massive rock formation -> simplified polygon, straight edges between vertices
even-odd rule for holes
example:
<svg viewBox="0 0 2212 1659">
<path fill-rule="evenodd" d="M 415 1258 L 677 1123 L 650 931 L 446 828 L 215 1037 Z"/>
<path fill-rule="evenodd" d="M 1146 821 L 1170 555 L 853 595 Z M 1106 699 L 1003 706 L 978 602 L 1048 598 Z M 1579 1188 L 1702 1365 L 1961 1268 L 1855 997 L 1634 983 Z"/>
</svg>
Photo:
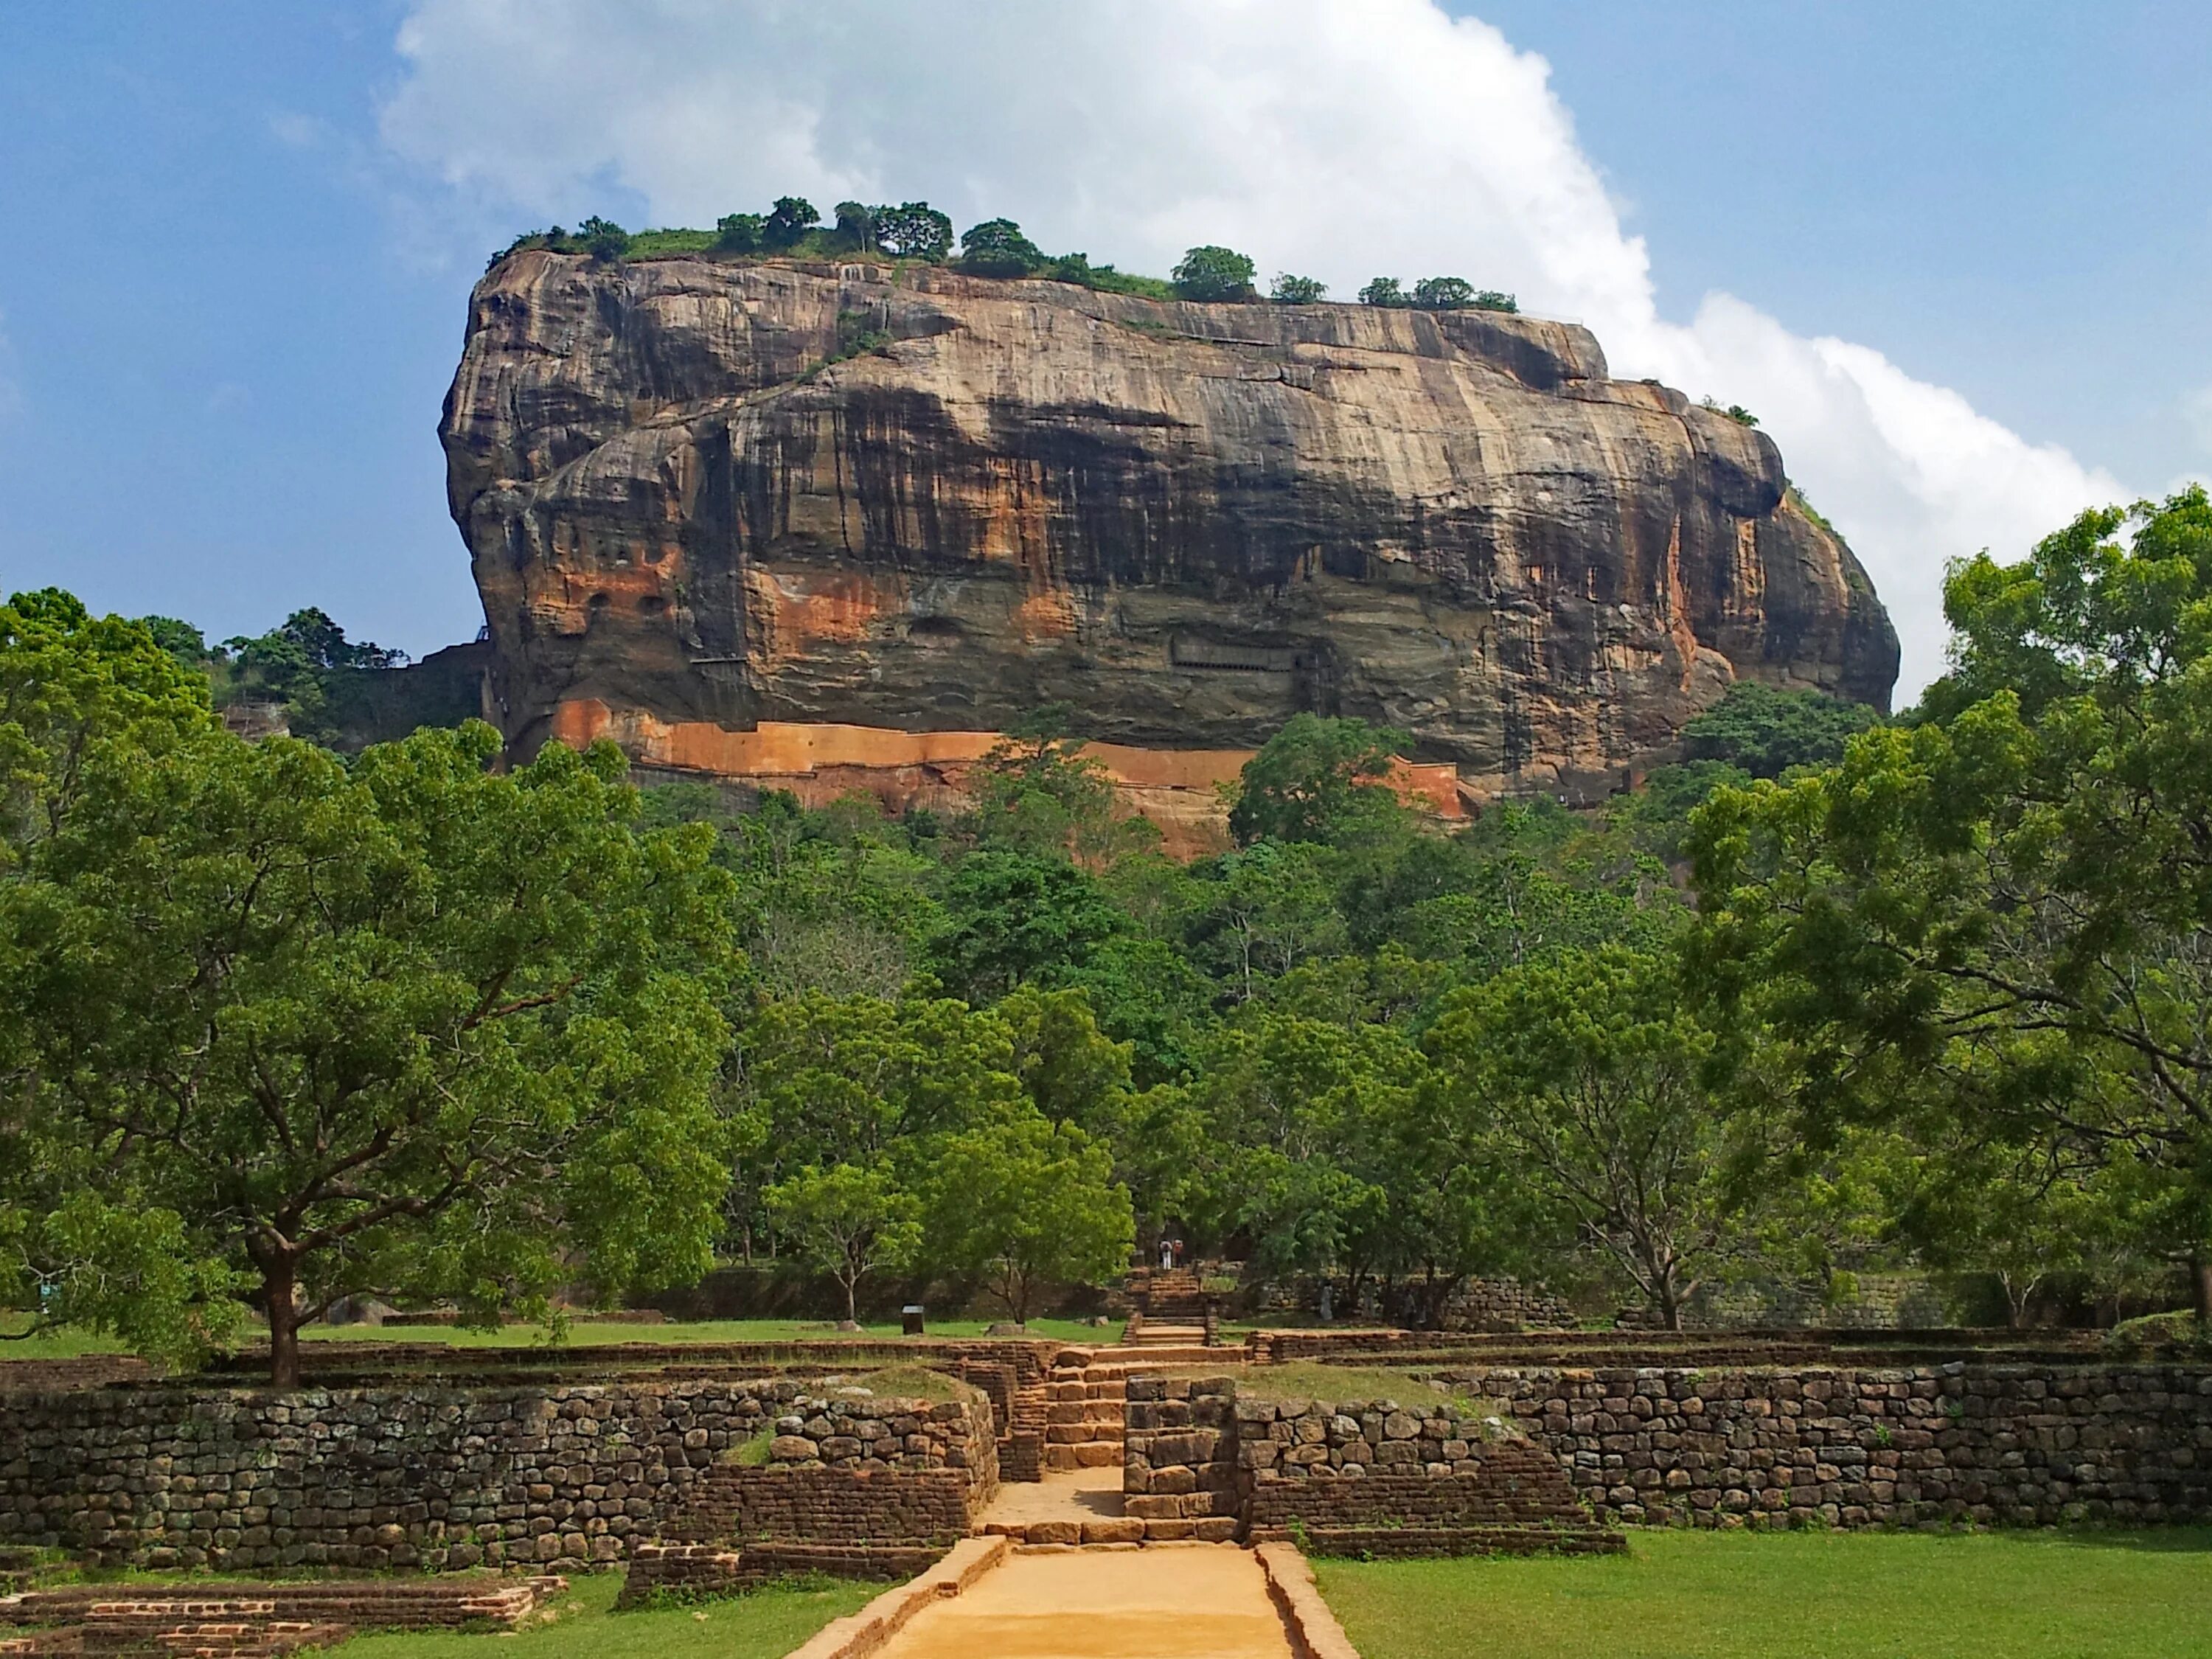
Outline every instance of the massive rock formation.
<svg viewBox="0 0 2212 1659">
<path fill-rule="evenodd" d="M 1890 623 L 1850 550 L 1791 493 L 1771 441 L 1655 383 L 1611 380 L 1595 340 L 1580 326 L 1492 313 L 1161 303 L 1047 283 L 975 280 L 942 270 L 666 258 L 617 264 L 531 250 L 503 259 L 480 282 L 443 424 L 452 510 L 470 546 L 495 651 L 492 693 L 515 745 L 612 732 L 647 764 L 909 799 L 951 782 L 1022 710 L 1062 699 L 1149 811 L 1212 811 L 1206 788 L 1297 710 L 1358 714 L 1411 733 L 1419 787 L 1440 804 L 1528 788 L 1589 796 L 1668 750 L 1681 724 L 1741 677 L 1886 705 L 1898 658 Z"/>
</svg>

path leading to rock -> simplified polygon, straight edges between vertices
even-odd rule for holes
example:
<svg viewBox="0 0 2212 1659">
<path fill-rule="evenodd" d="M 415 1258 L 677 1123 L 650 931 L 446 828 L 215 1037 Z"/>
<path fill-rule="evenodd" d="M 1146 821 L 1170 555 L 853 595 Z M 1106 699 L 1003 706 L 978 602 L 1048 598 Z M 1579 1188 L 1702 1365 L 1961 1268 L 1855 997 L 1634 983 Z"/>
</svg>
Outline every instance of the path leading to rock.
<svg viewBox="0 0 2212 1659">
<path fill-rule="evenodd" d="M 1231 1545 L 1183 1545 L 1015 1554 L 958 1595 L 925 1607 L 881 1650 L 881 1659 L 1291 1659 L 1293 1652 L 1282 1618 L 1271 1601 L 1262 1568 L 1251 1553 Z"/>
</svg>

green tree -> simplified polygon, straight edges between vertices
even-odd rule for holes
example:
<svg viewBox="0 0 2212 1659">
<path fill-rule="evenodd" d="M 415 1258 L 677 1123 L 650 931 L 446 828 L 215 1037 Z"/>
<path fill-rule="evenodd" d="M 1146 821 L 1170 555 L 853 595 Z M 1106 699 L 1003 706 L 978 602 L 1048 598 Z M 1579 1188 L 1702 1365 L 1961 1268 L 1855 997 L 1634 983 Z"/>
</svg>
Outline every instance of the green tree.
<svg viewBox="0 0 2212 1659">
<path fill-rule="evenodd" d="M 939 1179 L 932 1209 L 930 1258 L 937 1263 L 979 1275 L 1018 1323 L 1026 1324 L 1040 1291 L 1049 1285 L 1103 1280 L 1127 1269 L 1135 1234 L 1129 1194 L 1113 1181 L 1110 1153 L 1072 1124 L 1054 1124 L 1032 1115 L 1010 1123 L 951 1137 L 936 1154 Z"/>
<path fill-rule="evenodd" d="M 838 241 L 849 251 L 864 252 L 874 251 L 878 246 L 878 234 L 873 210 L 860 202 L 847 201 L 837 204 L 835 208 L 834 234 Z"/>
<path fill-rule="evenodd" d="M 885 1169 L 839 1164 L 826 1169 L 807 1165 L 765 1192 L 768 1211 L 784 1234 L 795 1239 L 812 1263 L 833 1276 L 844 1292 L 846 1324 L 857 1328 L 857 1287 L 869 1273 L 904 1269 L 921 1244 L 921 1204 Z"/>
<path fill-rule="evenodd" d="M 1208 245 L 1189 248 L 1170 273 L 1178 297 L 1196 301 L 1239 301 L 1257 297 L 1253 285 L 1255 269 L 1253 259 L 1226 247 Z"/>
<path fill-rule="evenodd" d="M 1054 702 L 1030 712 L 1014 722 L 981 762 L 970 781 L 979 836 L 986 843 L 1040 856 L 1074 857 L 1095 866 L 1122 855 L 1158 847 L 1160 839 L 1156 825 L 1121 806 L 1111 775 L 1102 764 L 1081 754 L 1085 740 L 1069 732 L 1070 706 Z"/>
<path fill-rule="evenodd" d="M 1190 924 L 1193 943 L 1227 984 L 1237 1001 L 1251 1000 L 1268 980 L 1286 975 L 1304 962 L 1346 949 L 1348 936 L 1335 902 L 1335 860 L 1324 848 L 1313 843 L 1261 841 L 1214 860 L 1210 879 L 1198 884 L 1200 908 Z"/>
<path fill-rule="evenodd" d="M 805 199 L 787 197 L 777 198 L 762 223 L 761 245 L 770 252 L 786 252 L 796 246 L 821 222 L 818 211 Z"/>
<path fill-rule="evenodd" d="M 1690 760 L 1723 763 L 1759 777 L 1775 778 L 1791 767 L 1827 765 L 1841 759 L 1850 738 L 1879 722 L 1878 712 L 1865 705 L 1844 702 L 1810 690 L 1780 690 L 1749 681 L 1734 684 L 1720 702 L 1692 719 L 1683 728 L 1685 752 Z"/>
<path fill-rule="evenodd" d="M 595 216 L 586 219 L 579 228 L 576 237 L 590 257 L 603 263 L 620 259 L 628 252 L 632 238 L 622 227 L 611 221 Z"/>
<path fill-rule="evenodd" d="M 930 943 L 930 961 L 948 986 L 975 1003 L 988 1003 L 1024 983 L 1084 967 L 1105 941 L 1131 932 L 1130 922 L 1090 876 L 1058 859 L 982 849 L 961 860 L 944 885 L 943 900 L 948 922 Z"/>
<path fill-rule="evenodd" d="M 1702 964 L 1725 1007 L 1754 1004 L 1802 1053 L 1805 1135 L 1832 1139 L 1840 1123 L 1887 1121 L 1899 1100 L 1934 1087 L 1960 1120 L 2129 1188 L 2123 1207 L 2136 1249 L 2193 1264 L 2199 1311 L 2212 1318 L 2212 903 L 2205 825 L 2212 821 L 2212 504 L 2199 487 L 2157 504 L 2087 513 L 2013 566 L 1983 556 L 1955 568 L 1945 585 L 1956 667 L 1923 697 L 1922 725 L 1861 733 L 1835 768 L 1746 791 L 1721 791 L 1699 814 L 1695 846 Z"/>
<path fill-rule="evenodd" d="M 1352 718 L 1333 719 L 1301 712 L 1270 738 L 1241 772 L 1238 796 L 1230 815 L 1230 830 L 1241 845 L 1267 838 L 1286 842 L 1317 842 L 1340 845 L 1393 830 L 1403 822 L 1407 811 L 1387 783 L 1399 750 L 1409 744 L 1405 734 Z"/>
<path fill-rule="evenodd" d="M 763 247 L 767 222 L 766 216 L 756 214 L 732 214 L 720 217 L 717 222 L 716 251 L 740 254 L 757 252 Z"/>
<path fill-rule="evenodd" d="M 1360 304 L 1385 308 L 1405 308 L 1413 303 L 1404 291 L 1398 278 L 1389 276 L 1376 276 L 1360 289 L 1358 297 Z"/>
<path fill-rule="evenodd" d="M 62 1273 L 72 1316 L 154 1347 L 193 1321 L 173 1294 L 228 1298 L 219 1281 L 249 1273 L 270 1330 L 272 1381 L 298 1382 L 297 1326 L 348 1293 L 453 1297 L 480 1319 L 504 1306 L 535 1306 L 579 1268 L 601 1290 L 672 1282 L 706 1266 L 725 1174 L 708 1092 L 725 1036 L 714 997 L 729 969 L 729 879 L 709 868 L 703 830 L 637 835 L 623 760 L 611 746 L 583 757 L 555 744 L 511 775 L 491 771 L 497 735 L 477 723 L 366 750 L 353 765 L 290 739 L 254 744 L 204 731 L 163 748 L 106 753 L 58 828 L 27 846 L 0 893 L 0 1041 L 33 1150 L 18 1209 L 51 1218 L 21 1234 L 22 1277 Z M 185 1269 L 166 1310 L 149 1280 L 95 1287 L 100 1241 L 112 1234 L 125 1260 L 158 1233 Z"/>
<path fill-rule="evenodd" d="M 880 206 L 872 210 L 878 244 L 884 251 L 896 256 L 940 263 L 949 255 L 953 241 L 951 221 L 925 202 L 916 201 L 894 207 Z"/>
<path fill-rule="evenodd" d="M 1045 254 L 1023 234 L 1016 222 L 1002 218 L 986 221 L 973 227 L 961 235 L 962 269 L 975 275 L 995 277 L 1019 277 L 1035 273 L 1048 262 Z"/>
<path fill-rule="evenodd" d="M 1281 272 L 1273 278 L 1269 295 L 1276 303 L 1304 305 L 1321 303 L 1327 299 L 1328 284 L 1316 278 Z"/>
<path fill-rule="evenodd" d="M 161 647 L 188 665 L 199 669 L 217 659 L 221 653 L 208 643 L 200 628 L 177 618 L 158 616 L 149 616 L 137 619 Z"/>
<path fill-rule="evenodd" d="M 1706 1085 L 1716 1041 L 1683 1006 L 1674 960 L 1609 948 L 1510 971 L 1447 998 L 1429 1042 L 1451 1089 L 1484 1105 L 1491 1141 L 1589 1244 L 1603 1252 L 1635 1285 L 1667 1328 L 1679 1328 L 1683 1308 L 1709 1275 L 1743 1254 L 1751 1237 L 1747 1200 L 1729 1175 L 1742 1150 L 1729 1144 L 1730 1122 Z"/>
<path fill-rule="evenodd" d="M 1044 990 L 1024 986 L 1001 1001 L 994 1011 L 1006 1024 L 1012 1037 L 1014 1065 L 1030 1101 L 1049 1121 L 1073 1123 L 1098 1139 L 1110 1139 L 1118 1127 L 1131 1076 L 1131 1051 L 1101 1031 L 1086 995 L 1080 989 Z"/>
<path fill-rule="evenodd" d="M 1434 276 L 1421 279 L 1415 283 L 1410 301 L 1415 308 L 1442 310 L 1467 308 L 1474 305 L 1476 291 L 1473 285 L 1462 278 L 1455 276 Z"/>
<path fill-rule="evenodd" d="M 182 664 L 143 623 L 92 617 L 73 595 L 52 588 L 13 595 L 0 611 L 0 878 L 16 872 L 39 844 L 58 834 L 90 787 L 123 775 L 214 729 L 205 675 Z"/>
</svg>

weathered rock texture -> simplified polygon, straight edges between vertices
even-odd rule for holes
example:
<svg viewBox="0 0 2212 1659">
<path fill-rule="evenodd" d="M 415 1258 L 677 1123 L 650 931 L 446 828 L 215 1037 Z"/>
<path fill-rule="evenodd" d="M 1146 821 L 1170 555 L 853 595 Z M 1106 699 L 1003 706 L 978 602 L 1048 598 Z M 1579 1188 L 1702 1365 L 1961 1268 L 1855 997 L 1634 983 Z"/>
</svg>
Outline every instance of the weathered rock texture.
<svg viewBox="0 0 2212 1659">
<path fill-rule="evenodd" d="M 933 270 L 726 263 L 695 257 L 612 264 L 532 250 L 501 261 L 480 283 L 443 425 L 452 510 L 469 544 L 495 649 L 493 696 L 515 744 L 612 733 L 653 765 L 770 780 L 820 795 L 857 785 L 903 799 L 951 787 L 1012 717 L 1045 700 L 1069 700 L 1109 765 L 1170 817 L 1298 710 L 1356 714 L 1399 726 L 1471 796 L 1525 787 L 1595 790 L 1668 748 L 1683 721 L 1742 678 L 1886 705 L 1898 660 L 1893 630 L 1850 550 L 1796 503 L 1771 441 L 1655 383 L 1611 380 L 1596 341 L 1579 325 L 1485 313 L 1159 303 L 1042 282 L 988 282 Z"/>
</svg>

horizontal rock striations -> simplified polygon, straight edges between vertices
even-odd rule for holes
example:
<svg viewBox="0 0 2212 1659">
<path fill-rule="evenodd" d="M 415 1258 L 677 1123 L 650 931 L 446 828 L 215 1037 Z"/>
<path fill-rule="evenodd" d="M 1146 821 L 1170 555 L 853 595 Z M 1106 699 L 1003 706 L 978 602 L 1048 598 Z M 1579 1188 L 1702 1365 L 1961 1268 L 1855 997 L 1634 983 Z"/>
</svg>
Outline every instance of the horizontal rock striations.
<svg viewBox="0 0 2212 1659">
<path fill-rule="evenodd" d="M 1162 303 L 1055 283 L 978 280 L 931 268 L 732 263 L 694 257 L 614 264 L 531 250 L 501 261 L 479 283 L 442 426 L 452 510 L 470 546 L 494 646 L 493 695 L 513 744 L 611 732 L 651 765 L 804 784 L 813 750 L 841 757 L 823 778 L 907 799 L 945 786 L 1018 714 L 1061 699 L 1104 751 L 1156 755 L 1120 772 L 1211 780 L 1299 710 L 1358 715 L 1408 731 L 1424 771 L 1447 767 L 1467 798 L 1537 787 L 1588 796 L 1668 751 L 1683 722 L 1742 678 L 1887 706 L 1898 657 L 1890 623 L 1849 548 L 1798 502 L 1768 438 L 1655 383 L 1611 380 L 1595 340 L 1580 326 L 1491 312 Z"/>
</svg>

